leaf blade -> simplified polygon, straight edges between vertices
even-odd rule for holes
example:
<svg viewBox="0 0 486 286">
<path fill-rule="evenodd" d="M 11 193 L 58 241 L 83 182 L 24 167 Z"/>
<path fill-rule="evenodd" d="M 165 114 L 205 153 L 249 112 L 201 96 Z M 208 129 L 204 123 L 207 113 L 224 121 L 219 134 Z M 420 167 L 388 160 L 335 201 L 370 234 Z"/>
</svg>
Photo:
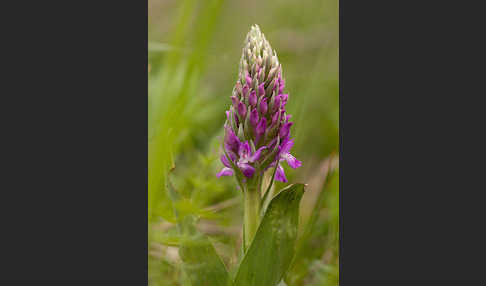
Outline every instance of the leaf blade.
<svg viewBox="0 0 486 286">
<path fill-rule="evenodd" d="M 254 238 L 238 269 L 235 280 L 235 286 L 273 286 L 278 284 L 290 265 L 294 252 L 294 248 L 297 235 L 299 208 L 299 204 L 303 194 L 305 185 L 301 184 L 294 184 L 282 190 L 274 197 L 270 203 Z"/>
<path fill-rule="evenodd" d="M 216 252 L 212 244 L 208 238 L 202 234 L 198 234 L 182 240 L 179 252 L 180 257 L 183 262 L 183 268 L 189 279 L 192 286 L 203 286 L 207 285 L 224 286 L 232 286 L 233 284 L 229 275 L 223 263 Z"/>
</svg>

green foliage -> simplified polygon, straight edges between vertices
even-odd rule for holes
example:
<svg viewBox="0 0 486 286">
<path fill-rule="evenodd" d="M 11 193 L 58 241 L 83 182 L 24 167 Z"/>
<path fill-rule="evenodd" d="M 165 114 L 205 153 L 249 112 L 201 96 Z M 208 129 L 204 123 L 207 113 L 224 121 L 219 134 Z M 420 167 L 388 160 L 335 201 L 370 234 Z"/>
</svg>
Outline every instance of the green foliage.
<svg viewBox="0 0 486 286">
<path fill-rule="evenodd" d="M 270 286 L 277 285 L 282 278 L 285 272 L 289 266 L 294 253 L 294 245 L 297 235 L 299 208 L 300 200 L 304 192 L 304 184 L 296 184 L 288 187 L 279 192 L 272 200 L 269 205 L 253 240 L 239 267 L 235 280 L 235 286 Z"/>
<path fill-rule="evenodd" d="M 152 57 L 151 65 L 154 72 L 149 78 L 149 116 L 148 120 L 149 130 L 148 202 L 149 200 L 148 213 L 149 221 L 158 216 L 170 221 L 174 219 L 171 210 L 172 206 L 164 191 L 165 175 L 173 163 L 173 153 L 179 153 L 193 138 L 193 134 L 188 133 L 188 128 L 196 130 L 199 125 L 204 122 L 206 112 L 212 108 L 200 95 L 200 88 L 201 73 L 205 67 L 205 63 L 203 55 L 207 50 L 222 3 L 222 0 L 211 0 L 199 11 L 194 6 L 195 1 L 184 1 L 179 11 L 179 23 L 172 36 L 172 41 L 168 46 L 177 47 L 163 59 Z M 199 12 L 200 25 L 194 32 L 195 38 L 195 50 L 188 55 L 180 48 L 183 39 L 189 36 L 190 32 L 188 24 L 196 12 Z M 193 94 L 198 94 L 199 96 L 194 99 Z M 151 43 L 152 48 L 157 43 Z M 159 66 L 163 62 L 163 68 Z"/>
<path fill-rule="evenodd" d="M 183 239 L 179 252 L 183 263 L 183 269 L 187 274 L 192 286 L 202 286 L 206 285 L 223 286 L 229 286 L 233 284 L 228 273 L 226 270 L 224 265 L 217 254 L 208 238 L 200 234 L 196 234 L 196 235 Z"/>
</svg>

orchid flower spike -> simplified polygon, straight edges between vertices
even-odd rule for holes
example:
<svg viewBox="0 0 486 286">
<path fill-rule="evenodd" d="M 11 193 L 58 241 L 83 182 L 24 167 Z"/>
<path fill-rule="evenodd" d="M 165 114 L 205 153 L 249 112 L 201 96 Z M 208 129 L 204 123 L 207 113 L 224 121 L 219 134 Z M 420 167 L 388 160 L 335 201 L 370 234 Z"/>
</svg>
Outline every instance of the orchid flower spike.
<svg viewBox="0 0 486 286">
<path fill-rule="evenodd" d="M 235 175 L 243 181 L 258 176 L 262 176 L 265 171 L 272 167 L 276 167 L 275 180 L 283 182 L 288 182 L 280 161 L 286 161 L 289 166 L 295 169 L 301 166 L 301 162 L 289 153 L 294 143 L 290 136 L 290 129 L 294 122 L 289 122 L 290 116 L 286 112 L 285 108 L 289 95 L 284 93 L 285 82 L 282 76 L 282 70 L 276 54 L 257 25 L 253 25 L 247 35 L 242 52 L 239 69 L 239 76 L 231 95 L 232 104 L 226 113 L 227 119 L 225 123 L 224 152 L 220 159 L 224 167 L 217 175 L 218 177 Z"/>
</svg>

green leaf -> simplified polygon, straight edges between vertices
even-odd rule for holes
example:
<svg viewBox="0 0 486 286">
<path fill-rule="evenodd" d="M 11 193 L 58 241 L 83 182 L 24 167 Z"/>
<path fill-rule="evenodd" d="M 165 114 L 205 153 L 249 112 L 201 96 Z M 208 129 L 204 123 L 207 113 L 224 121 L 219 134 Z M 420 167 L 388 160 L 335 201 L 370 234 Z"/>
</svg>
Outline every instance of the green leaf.
<svg viewBox="0 0 486 286">
<path fill-rule="evenodd" d="M 183 268 L 189 279 L 192 286 L 204 286 L 208 285 L 215 286 L 232 286 L 233 284 L 227 271 L 224 265 L 220 259 L 213 246 L 207 237 L 201 234 L 197 234 L 186 238 L 181 241 L 181 245 L 179 250 L 179 254 L 183 263 Z"/>
<path fill-rule="evenodd" d="M 239 267 L 235 280 L 235 286 L 273 286 L 278 284 L 287 270 L 294 254 L 294 249 L 297 233 L 299 209 L 299 204 L 304 192 L 304 184 L 294 184 L 282 190 L 274 197 L 270 203 L 253 240 Z"/>
</svg>

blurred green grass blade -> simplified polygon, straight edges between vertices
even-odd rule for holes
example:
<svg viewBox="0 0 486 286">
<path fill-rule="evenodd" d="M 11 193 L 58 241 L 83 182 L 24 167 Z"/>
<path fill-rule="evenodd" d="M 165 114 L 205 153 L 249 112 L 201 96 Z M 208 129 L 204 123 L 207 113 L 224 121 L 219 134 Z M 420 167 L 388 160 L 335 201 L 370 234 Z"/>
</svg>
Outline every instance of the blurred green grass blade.
<svg viewBox="0 0 486 286">
<path fill-rule="evenodd" d="M 269 205 L 260 225 L 254 239 L 240 265 L 235 280 L 235 286 L 273 286 L 278 284 L 287 270 L 294 254 L 294 247 L 297 235 L 299 208 L 300 201 L 304 192 L 304 184 L 294 184 L 279 192 L 272 200 Z"/>
<path fill-rule="evenodd" d="M 326 201 L 332 193 L 331 193 L 329 188 L 330 184 L 334 182 L 335 178 L 338 177 L 338 170 L 330 170 L 327 174 L 324 185 L 318 197 L 309 219 L 306 226 L 304 233 L 302 237 L 299 241 L 299 248 L 303 244 L 308 237 L 312 234 L 312 230 L 315 229 L 316 224 L 322 209 L 325 207 Z"/>
<path fill-rule="evenodd" d="M 205 66 L 205 55 L 213 35 L 223 2 L 222 0 L 214 0 L 203 3 L 193 0 L 180 1 L 178 20 L 169 43 L 170 47 L 182 47 L 192 34 L 196 35 L 194 45 L 187 48 L 195 51 L 188 56 L 177 49 L 165 54 L 162 62 L 163 68 L 160 73 L 154 73 L 153 84 L 149 85 L 149 130 L 150 134 L 149 147 L 148 184 L 148 219 L 150 223 L 155 217 L 161 217 L 169 221 L 174 221 L 174 216 L 172 210 L 173 206 L 165 190 L 165 175 L 168 171 L 173 161 L 172 153 L 177 156 L 184 143 L 189 139 L 188 132 L 194 123 L 194 113 L 189 110 L 189 105 L 199 93 L 201 74 Z M 189 19 L 197 15 L 197 24 L 195 32 L 191 32 Z"/>
<path fill-rule="evenodd" d="M 183 268 L 190 281 L 192 286 L 203 286 L 207 285 L 216 286 L 229 286 L 233 285 L 229 275 L 223 263 L 216 252 L 213 246 L 207 237 L 198 233 L 197 235 L 187 237 L 181 241 L 181 245 L 179 250 L 179 254 L 183 263 Z"/>
<path fill-rule="evenodd" d="M 337 260 L 332 262 L 337 264 L 335 265 L 326 265 L 326 267 L 332 267 L 337 265 L 339 242 L 339 168 L 327 172 L 327 177 L 312 211 L 309 221 L 308 221 L 302 234 L 297 243 L 296 252 L 293 260 L 285 279 L 291 285 L 302 285 L 303 281 L 311 275 L 315 275 L 311 264 L 316 261 L 320 261 L 326 251 L 330 251 L 334 253 L 333 257 Z M 325 210 L 326 215 L 323 215 L 323 210 Z"/>
</svg>

